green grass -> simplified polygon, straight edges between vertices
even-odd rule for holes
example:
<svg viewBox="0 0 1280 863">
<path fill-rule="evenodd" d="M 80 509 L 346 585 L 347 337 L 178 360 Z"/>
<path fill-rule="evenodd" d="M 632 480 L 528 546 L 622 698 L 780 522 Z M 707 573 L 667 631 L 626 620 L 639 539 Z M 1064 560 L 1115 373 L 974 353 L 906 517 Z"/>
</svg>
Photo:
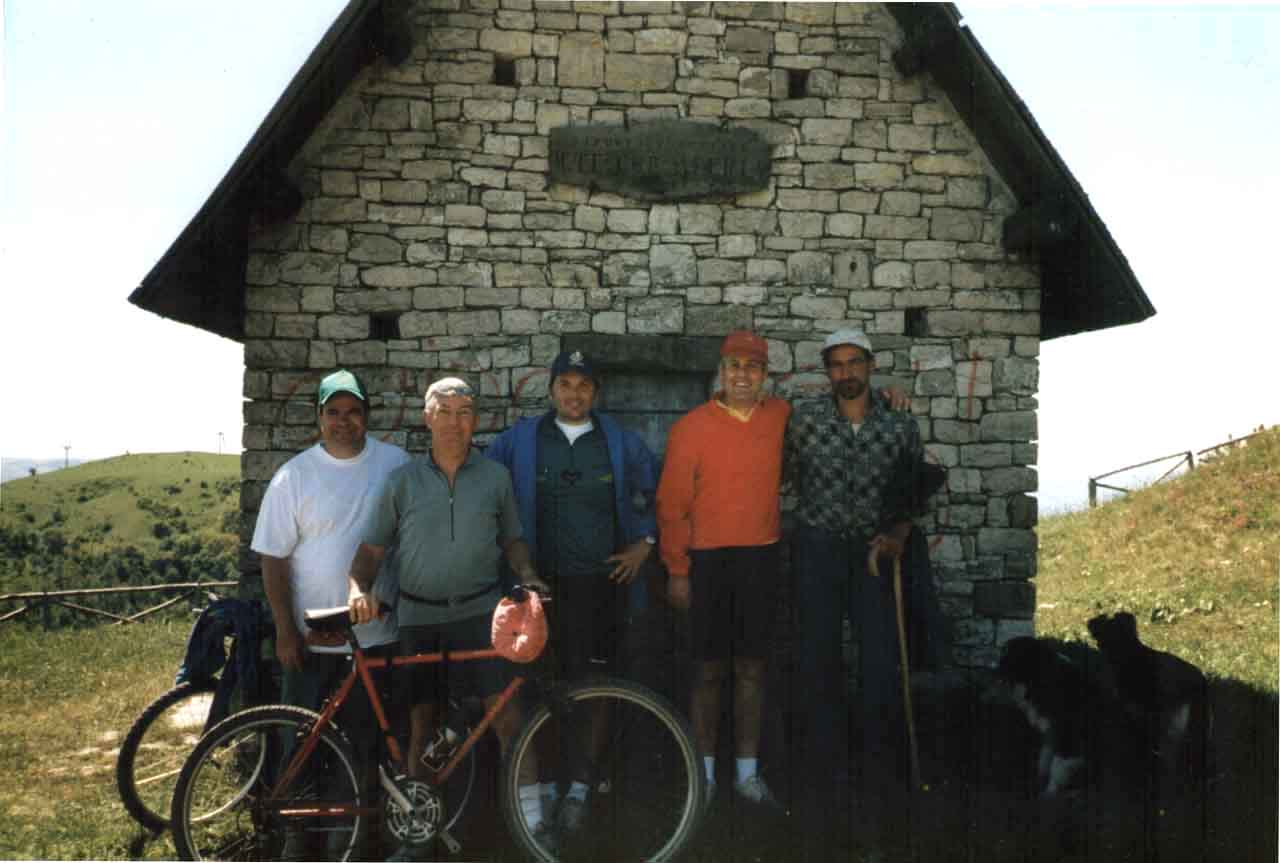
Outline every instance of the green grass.
<svg viewBox="0 0 1280 863">
<path fill-rule="evenodd" d="M 117 749 L 132 722 L 149 702 L 170 687 L 182 654 L 190 621 L 180 620 L 127 627 L 110 626 L 39 633 L 9 624 L 0 625 L 0 689 L 5 695 L 0 721 L 0 775 L 5 776 L 0 805 L 0 859 L 173 859 L 175 851 L 167 836 L 148 842 L 120 804 L 113 777 Z"/>
<path fill-rule="evenodd" d="M 1044 518 L 1040 525 L 1037 630 L 1042 635 L 1089 642 L 1085 622 L 1094 614 L 1127 610 L 1137 615 L 1142 639 L 1156 648 L 1174 652 L 1216 676 L 1235 679 L 1275 692 L 1280 672 L 1280 429 L 1274 429 L 1173 481 L 1148 487 L 1094 509 Z"/>
<path fill-rule="evenodd" d="M 1280 432 L 1272 432 L 1183 478 L 1146 489 L 1092 511 L 1046 518 L 1042 523 L 1037 625 L 1041 634 L 1089 643 L 1084 623 L 1092 614 L 1125 608 L 1139 615 L 1144 640 L 1195 662 L 1213 676 L 1220 706 L 1215 733 L 1222 742 L 1214 788 L 1227 802 L 1212 817 L 1230 827 L 1237 818 L 1266 829 L 1274 812 L 1274 739 L 1280 626 L 1276 623 L 1280 583 Z M 165 859 L 175 854 L 168 836 L 148 840 L 121 807 L 114 785 L 114 761 L 121 739 L 142 709 L 172 683 L 191 621 L 179 616 L 128 627 L 102 626 L 46 632 L 24 625 L 0 624 L 0 686 L 6 710 L 0 717 L 0 826 L 0 859 Z M 18 501 L 46 517 L 61 492 L 65 517 L 89 522 L 69 505 L 93 482 L 102 482 L 103 493 L 79 506 L 110 504 L 112 472 L 136 491 L 116 499 L 118 513 L 142 495 L 157 501 L 165 486 L 178 486 L 174 503 L 196 511 L 203 465 L 211 488 L 217 476 L 234 477 L 234 457 L 181 455 L 135 456 L 40 477 L 38 495 L 27 480 L 5 484 L 4 520 L 12 519 Z M 1214 840 L 1223 848 L 1241 831 L 1232 828 Z"/>
<path fill-rule="evenodd" d="M 165 553 L 164 540 L 179 536 L 198 538 L 203 545 L 235 549 L 239 504 L 239 456 L 188 452 L 129 455 L 92 462 L 46 474 L 12 480 L 0 486 L 0 527 L 13 531 L 61 533 L 80 555 L 102 554 L 132 546 L 148 559 Z"/>
</svg>

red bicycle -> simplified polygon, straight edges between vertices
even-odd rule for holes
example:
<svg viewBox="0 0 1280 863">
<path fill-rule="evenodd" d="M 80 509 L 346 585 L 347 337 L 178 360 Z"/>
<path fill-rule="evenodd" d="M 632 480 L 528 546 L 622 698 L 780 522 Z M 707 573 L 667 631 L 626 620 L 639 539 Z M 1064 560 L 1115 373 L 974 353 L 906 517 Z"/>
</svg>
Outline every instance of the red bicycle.
<svg viewBox="0 0 1280 863">
<path fill-rule="evenodd" d="M 438 839 L 453 854 L 461 848 L 450 832 L 470 800 L 470 783 L 456 779 L 474 766 L 473 749 L 497 715 L 523 690 L 533 693 L 526 720 L 504 755 L 497 799 L 514 842 L 534 860 L 587 859 L 670 860 L 688 844 L 700 821 L 706 792 L 700 760 L 687 722 L 663 697 L 636 683 L 604 676 L 554 685 L 516 675 L 485 716 L 441 753 L 442 733 L 424 761 L 430 772 L 426 780 L 409 778 L 371 672 L 377 669 L 447 661 L 442 652 L 369 659 L 356 642 L 345 608 L 308 618 L 308 626 L 318 631 L 342 633 L 352 648 L 352 669 L 319 713 L 280 704 L 253 708 L 224 719 L 202 738 L 184 765 L 174 791 L 171 822 L 178 856 L 187 860 L 260 860 L 278 857 L 290 833 L 325 839 L 330 858 L 347 860 L 379 814 L 393 840 L 420 844 Z M 534 761 L 541 784 L 564 797 L 572 771 L 590 764 L 592 788 L 583 825 L 569 837 L 532 828 L 522 813 L 519 792 L 522 769 Z M 367 792 L 347 731 L 336 726 L 334 716 L 357 684 L 365 688 L 382 734 L 375 791 Z M 499 657 L 496 649 L 449 652 L 449 663 Z"/>
</svg>

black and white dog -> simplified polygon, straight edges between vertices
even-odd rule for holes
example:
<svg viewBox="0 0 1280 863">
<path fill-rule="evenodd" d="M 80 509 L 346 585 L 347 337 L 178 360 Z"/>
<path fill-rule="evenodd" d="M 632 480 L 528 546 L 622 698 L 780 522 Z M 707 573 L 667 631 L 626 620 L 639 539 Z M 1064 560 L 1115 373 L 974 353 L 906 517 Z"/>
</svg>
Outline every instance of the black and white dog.
<svg viewBox="0 0 1280 863">
<path fill-rule="evenodd" d="M 1144 736 L 1147 745 L 1167 772 L 1175 774 L 1181 764 L 1189 777 L 1203 772 L 1204 747 L 1208 732 L 1207 683 L 1203 672 L 1194 665 L 1172 654 L 1150 648 L 1139 641 L 1135 617 L 1126 611 L 1111 616 L 1099 615 L 1089 620 L 1087 625 L 1113 677 L 1117 697 Z"/>
<path fill-rule="evenodd" d="M 1085 764 L 1087 705 L 1091 699 L 1088 681 L 1083 671 L 1048 643 L 1031 637 L 1018 637 L 1005 644 L 996 675 L 1033 728 L 1039 733 L 1038 788 L 1041 799 L 1053 799 L 1076 784 L 1078 775 Z"/>
</svg>

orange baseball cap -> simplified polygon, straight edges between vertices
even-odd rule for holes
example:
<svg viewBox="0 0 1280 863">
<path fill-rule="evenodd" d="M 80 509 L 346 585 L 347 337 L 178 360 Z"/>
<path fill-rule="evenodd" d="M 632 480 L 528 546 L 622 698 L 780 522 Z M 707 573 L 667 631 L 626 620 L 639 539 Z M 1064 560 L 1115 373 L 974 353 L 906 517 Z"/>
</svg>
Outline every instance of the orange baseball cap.
<svg viewBox="0 0 1280 863">
<path fill-rule="evenodd" d="M 767 365 L 768 361 L 768 345 L 765 339 L 747 330 L 735 330 L 727 335 L 720 349 L 720 356 L 743 356 Z"/>
</svg>

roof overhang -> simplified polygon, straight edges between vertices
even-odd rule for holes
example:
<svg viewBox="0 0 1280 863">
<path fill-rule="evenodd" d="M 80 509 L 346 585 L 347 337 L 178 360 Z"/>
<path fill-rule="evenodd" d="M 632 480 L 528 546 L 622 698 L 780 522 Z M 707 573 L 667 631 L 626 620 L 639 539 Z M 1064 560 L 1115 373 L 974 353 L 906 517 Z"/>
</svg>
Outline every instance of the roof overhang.
<svg viewBox="0 0 1280 863">
<path fill-rule="evenodd" d="M 1021 206 L 1005 223 L 1004 246 L 1034 256 L 1042 270 L 1041 335 L 1044 339 L 1138 322 L 1156 313 L 1125 259 L 1091 203 L 1019 97 L 966 27 L 954 4 L 887 4 L 906 39 L 894 59 L 900 71 L 908 77 L 926 69 L 947 95 Z M 411 50 L 404 0 L 351 0 L 324 36 L 205 204 L 128 299 L 145 310 L 237 340 L 244 338 L 244 275 L 251 224 L 270 224 L 294 213 L 303 197 L 288 176 L 289 163 L 357 74 L 380 54 L 399 63 Z"/>
<path fill-rule="evenodd" d="M 1041 337 L 1045 339 L 1139 322 L 1156 313 L 1120 249 L 1073 175 L 1012 87 L 967 27 L 954 4 L 890 3 L 886 6 L 904 31 L 905 41 L 893 58 L 901 74 L 912 76 L 926 69 L 947 96 L 1018 201 L 1020 209 L 1006 220 L 1002 236 L 1006 249 L 1031 254 L 1041 266 Z"/>
<path fill-rule="evenodd" d="M 334 21 L 217 187 L 181 234 L 128 298 L 131 303 L 156 314 L 237 340 L 244 338 L 244 277 L 250 227 L 253 223 L 270 224 L 293 215 L 303 198 L 288 174 L 288 164 L 357 74 L 380 54 L 399 61 L 411 50 L 402 3 L 377 0 L 352 0 Z"/>
</svg>

